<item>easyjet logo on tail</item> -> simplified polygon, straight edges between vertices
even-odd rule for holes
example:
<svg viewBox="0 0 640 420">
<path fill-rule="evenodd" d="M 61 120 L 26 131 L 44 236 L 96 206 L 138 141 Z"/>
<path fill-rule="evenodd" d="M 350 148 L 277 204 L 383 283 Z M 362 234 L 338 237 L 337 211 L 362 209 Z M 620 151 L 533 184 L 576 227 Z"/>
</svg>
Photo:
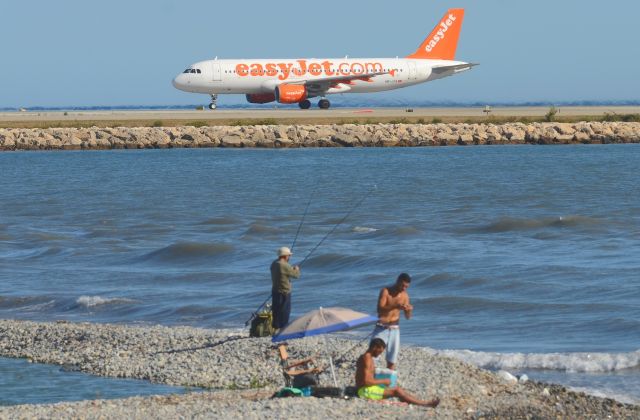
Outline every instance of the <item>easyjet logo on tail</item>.
<svg viewBox="0 0 640 420">
<path fill-rule="evenodd" d="M 457 44 L 464 15 L 464 9 L 450 9 L 447 12 L 425 40 L 415 52 L 406 58 L 431 59 L 454 60 Z"/>
<path fill-rule="evenodd" d="M 425 47 L 425 51 L 430 52 L 436 47 L 439 41 L 445 38 L 445 34 L 448 30 L 453 24 L 456 20 L 455 15 L 449 14 L 448 18 L 444 19 L 440 22 L 439 28 L 437 28 L 437 31 Z"/>
</svg>

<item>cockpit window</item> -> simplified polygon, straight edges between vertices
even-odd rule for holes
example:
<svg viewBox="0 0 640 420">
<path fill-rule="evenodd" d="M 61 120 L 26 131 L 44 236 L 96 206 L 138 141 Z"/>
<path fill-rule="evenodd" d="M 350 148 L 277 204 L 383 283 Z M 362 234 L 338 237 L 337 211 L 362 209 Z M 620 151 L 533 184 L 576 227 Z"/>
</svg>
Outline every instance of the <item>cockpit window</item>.
<svg viewBox="0 0 640 420">
<path fill-rule="evenodd" d="M 199 74 L 201 74 L 201 70 L 200 69 L 196 69 L 196 72 Z"/>
<path fill-rule="evenodd" d="M 188 68 L 184 70 L 183 73 L 190 73 L 190 70 L 192 69 Z"/>
<path fill-rule="evenodd" d="M 184 73 L 188 73 L 201 74 L 201 70 L 199 69 L 187 68 L 187 69 L 182 72 Z"/>
</svg>

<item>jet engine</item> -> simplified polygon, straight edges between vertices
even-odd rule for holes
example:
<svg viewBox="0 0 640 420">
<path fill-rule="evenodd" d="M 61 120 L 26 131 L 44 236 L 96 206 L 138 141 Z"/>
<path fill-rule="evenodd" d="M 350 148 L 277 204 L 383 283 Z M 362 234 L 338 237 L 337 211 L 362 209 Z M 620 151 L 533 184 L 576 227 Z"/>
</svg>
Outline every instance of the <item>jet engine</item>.
<svg viewBox="0 0 640 420">
<path fill-rule="evenodd" d="M 280 103 L 288 104 L 299 103 L 307 98 L 307 91 L 305 85 L 296 85 L 282 84 L 277 86 L 275 90 L 275 99 Z"/>
<path fill-rule="evenodd" d="M 249 103 L 259 104 L 263 104 L 273 102 L 277 99 L 274 93 L 259 93 L 257 94 L 246 94 L 246 98 Z"/>
</svg>

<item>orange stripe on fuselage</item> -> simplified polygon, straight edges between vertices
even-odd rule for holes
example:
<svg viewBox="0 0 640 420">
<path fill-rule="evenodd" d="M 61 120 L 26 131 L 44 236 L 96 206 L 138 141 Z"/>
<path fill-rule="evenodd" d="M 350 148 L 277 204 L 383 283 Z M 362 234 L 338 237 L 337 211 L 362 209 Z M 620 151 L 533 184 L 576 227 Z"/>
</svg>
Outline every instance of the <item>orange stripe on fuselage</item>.
<svg viewBox="0 0 640 420">
<path fill-rule="evenodd" d="M 316 76 L 330 76 L 339 75 L 348 76 L 369 73 L 383 72 L 383 64 L 380 62 L 343 62 L 337 63 L 327 60 L 321 62 L 311 61 L 304 59 L 300 59 L 296 61 L 272 63 L 274 62 L 260 63 L 240 63 L 235 66 L 236 75 L 243 77 L 273 77 L 277 75 L 279 80 L 286 80 L 292 77 L 303 77 L 307 75 Z"/>
</svg>

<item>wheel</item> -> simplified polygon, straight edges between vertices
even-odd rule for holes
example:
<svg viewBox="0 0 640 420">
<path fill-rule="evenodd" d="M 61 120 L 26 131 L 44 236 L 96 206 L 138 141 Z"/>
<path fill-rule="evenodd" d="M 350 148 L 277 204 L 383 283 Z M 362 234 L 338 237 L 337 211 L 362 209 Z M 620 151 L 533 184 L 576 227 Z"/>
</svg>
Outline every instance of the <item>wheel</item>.
<svg viewBox="0 0 640 420">
<path fill-rule="evenodd" d="M 330 101 L 326 99 L 321 99 L 318 103 L 319 108 L 322 109 L 329 109 L 330 105 Z"/>
<path fill-rule="evenodd" d="M 300 101 L 298 104 L 301 109 L 309 109 L 311 106 L 311 102 L 308 100 L 307 99 Z"/>
<path fill-rule="evenodd" d="M 217 106 L 215 103 L 210 103 L 209 105 L 209 109 L 214 110 L 218 107 Z"/>
</svg>

